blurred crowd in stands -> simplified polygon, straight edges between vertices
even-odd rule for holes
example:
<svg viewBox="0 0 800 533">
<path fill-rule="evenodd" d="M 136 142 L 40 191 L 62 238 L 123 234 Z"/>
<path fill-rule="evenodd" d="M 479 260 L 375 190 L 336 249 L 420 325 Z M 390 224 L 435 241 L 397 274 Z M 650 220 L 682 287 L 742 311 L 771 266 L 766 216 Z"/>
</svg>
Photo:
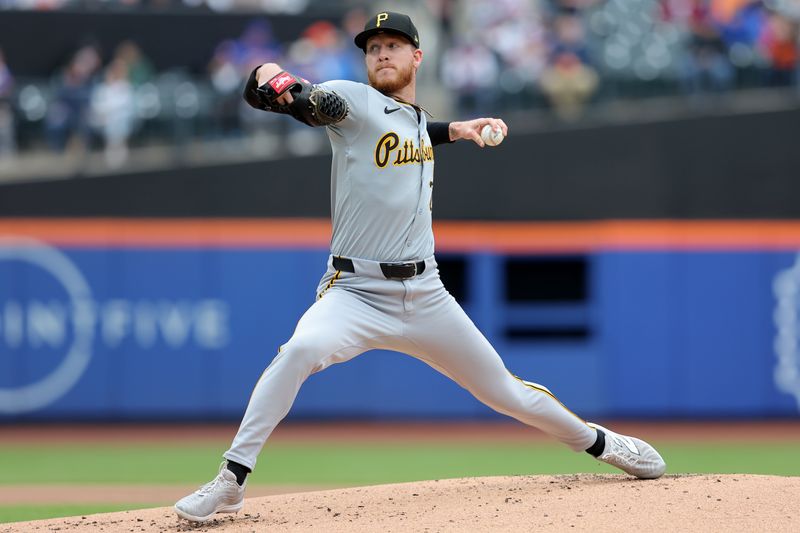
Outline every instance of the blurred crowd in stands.
<svg viewBox="0 0 800 533">
<path fill-rule="evenodd" d="M 464 0 L 448 26 L 450 46 L 445 53 L 442 72 L 444 83 L 460 95 L 461 109 L 484 113 L 498 108 L 499 100 L 515 107 L 536 106 L 543 99 L 565 118 L 576 117 L 590 100 L 677 94 L 689 95 L 765 86 L 788 86 L 798 84 L 798 23 L 800 19 L 800 0 L 554 0 L 550 1 L 508 0 Z"/>
<path fill-rule="evenodd" d="M 309 25 L 295 41 L 284 43 L 277 41 L 267 18 L 257 18 L 247 25 L 241 35 L 221 42 L 214 49 L 204 73 L 192 73 L 180 68 L 159 72 L 131 39 L 120 42 L 104 62 L 100 45 L 91 42 L 80 45 L 65 64 L 48 80 L 17 87 L 0 51 L 0 155 L 13 155 L 19 136 L 25 145 L 43 141 L 52 151 L 80 157 L 94 147 L 101 147 L 108 167 L 119 168 L 127 161 L 131 142 L 143 143 L 155 139 L 181 146 L 196 138 L 209 139 L 229 138 L 258 144 L 254 148 L 270 149 L 270 140 L 259 137 L 259 133 L 280 130 L 281 134 L 300 135 L 295 154 L 313 153 L 320 144 L 319 134 L 308 135 L 304 126 L 287 123 L 274 115 L 254 110 L 245 104 L 241 96 L 244 84 L 254 67 L 265 62 L 278 62 L 288 70 L 311 80 L 346 79 L 365 81 L 362 52 L 352 45 L 352 36 L 363 28 L 366 16 L 362 10 L 353 10 L 345 16 L 340 26 L 326 20 L 319 20 Z M 28 125 L 27 132 L 14 132 L 14 123 Z"/>
<path fill-rule="evenodd" d="M 34 10 L 39 11 L 50 11 L 82 9 L 87 10 L 113 10 L 118 11 L 150 9 L 156 11 L 173 10 L 208 10 L 216 12 L 252 12 L 257 11 L 265 13 L 284 14 L 296 14 L 301 13 L 315 0 L 0 0 L 0 9 Z M 342 0 L 325 0 L 332 4 Z"/>
<path fill-rule="evenodd" d="M 423 32 L 427 74 L 417 98 L 425 104 L 428 87 L 436 90 L 438 98 L 455 102 L 447 116 L 467 117 L 530 109 L 551 109 L 561 120 L 578 120 L 587 106 L 608 101 L 656 96 L 694 97 L 743 89 L 770 87 L 797 88 L 800 83 L 799 36 L 800 0 L 429 0 L 421 3 L 440 34 L 434 37 Z M 100 146 L 107 165 L 114 169 L 126 164 L 131 143 L 145 144 L 155 139 L 180 145 L 190 139 L 233 138 L 251 146 L 253 152 L 268 152 L 276 137 L 289 137 L 295 154 L 314 153 L 324 139 L 304 126 L 247 108 L 240 96 L 244 82 L 254 66 L 271 60 L 310 80 L 345 79 L 365 81 L 362 52 L 352 45 L 352 36 L 362 29 L 371 6 L 350 8 L 341 19 L 315 20 L 294 41 L 282 42 L 276 38 L 269 18 L 255 15 L 240 35 L 218 43 L 209 59 L 206 72 L 157 71 L 134 41 L 122 39 L 114 50 L 103 50 L 92 42 L 79 45 L 71 58 L 44 83 L 16 83 L 0 49 L 0 161 L 41 142 L 56 152 L 79 153 Z M 180 5 L 207 9 L 269 12 L 304 8 L 314 0 L 122 0 L 103 2 L 68 0 L 0 0 L 0 8 L 53 10 L 98 4 L 155 7 Z M 425 48 L 425 42 L 438 44 L 434 49 Z"/>
</svg>

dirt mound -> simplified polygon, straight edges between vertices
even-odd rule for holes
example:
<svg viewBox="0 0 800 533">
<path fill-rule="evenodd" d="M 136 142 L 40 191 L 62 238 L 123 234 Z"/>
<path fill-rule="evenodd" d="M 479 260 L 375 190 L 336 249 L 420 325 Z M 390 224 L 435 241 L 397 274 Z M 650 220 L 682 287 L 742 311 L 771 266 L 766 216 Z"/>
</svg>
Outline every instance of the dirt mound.
<svg viewBox="0 0 800 533">
<path fill-rule="evenodd" d="M 375 486 L 281 495 L 247 499 L 243 513 L 223 517 L 198 526 L 179 520 L 170 507 L 0 525 L 0 533 L 60 531 L 65 532 L 144 533 L 174 531 L 242 532 L 269 531 L 381 532 L 432 531 L 565 531 L 682 531 L 800 531 L 800 516 L 796 511 L 800 486 L 800 477 L 741 475 L 676 475 L 653 481 L 641 481 L 620 475 L 567 475 L 470 478 Z"/>
</svg>

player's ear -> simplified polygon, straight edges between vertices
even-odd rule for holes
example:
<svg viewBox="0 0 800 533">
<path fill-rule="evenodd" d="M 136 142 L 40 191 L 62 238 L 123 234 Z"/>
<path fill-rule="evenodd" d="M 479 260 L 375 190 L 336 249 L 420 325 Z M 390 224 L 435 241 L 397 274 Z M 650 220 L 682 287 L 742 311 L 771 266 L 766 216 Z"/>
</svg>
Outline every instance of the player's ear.
<svg viewBox="0 0 800 533">
<path fill-rule="evenodd" d="M 423 58 L 423 53 L 421 49 L 417 48 L 416 48 L 413 53 L 414 63 L 414 69 L 419 68 Z"/>
</svg>

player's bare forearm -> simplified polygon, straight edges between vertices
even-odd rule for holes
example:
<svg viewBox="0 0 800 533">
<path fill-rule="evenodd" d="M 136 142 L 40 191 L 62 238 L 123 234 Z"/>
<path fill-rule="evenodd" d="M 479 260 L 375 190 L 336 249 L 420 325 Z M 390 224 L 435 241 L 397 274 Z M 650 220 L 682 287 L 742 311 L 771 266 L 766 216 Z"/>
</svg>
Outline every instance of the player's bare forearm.
<svg viewBox="0 0 800 533">
<path fill-rule="evenodd" d="M 503 132 L 503 136 L 508 136 L 508 128 L 502 119 L 494 118 L 479 118 L 467 121 L 463 121 L 451 122 L 449 126 L 449 136 L 451 141 L 456 141 L 461 139 L 472 140 L 482 148 L 486 145 L 481 137 L 481 130 L 486 125 L 490 125 L 493 130 L 499 129 Z"/>
</svg>

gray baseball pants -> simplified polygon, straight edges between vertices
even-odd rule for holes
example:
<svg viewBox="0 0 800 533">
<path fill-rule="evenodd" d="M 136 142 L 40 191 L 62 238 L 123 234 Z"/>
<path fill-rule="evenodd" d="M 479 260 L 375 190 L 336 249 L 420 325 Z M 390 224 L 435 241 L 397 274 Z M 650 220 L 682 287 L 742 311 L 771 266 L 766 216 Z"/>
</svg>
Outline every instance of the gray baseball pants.
<svg viewBox="0 0 800 533">
<path fill-rule="evenodd" d="M 586 450 L 596 441 L 596 431 L 564 406 L 543 386 L 519 379 L 509 372 L 498 354 L 442 284 L 434 257 L 426 259 L 426 270 L 416 277 L 403 281 L 385 279 L 378 262 L 353 259 L 355 273 L 336 271 L 329 256 L 328 269 L 317 290 L 317 300 L 301 318 L 293 335 L 266 369 L 255 386 L 239 429 L 230 448 L 223 456 L 253 470 L 264 443 L 280 421 L 287 415 L 303 382 L 311 375 L 333 364 L 347 361 L 368 350 L 381 349 L 403 352 L 421 360 L 459 384 L 491 408 L 547 433 L 576 451 Z"/>
</svg>

